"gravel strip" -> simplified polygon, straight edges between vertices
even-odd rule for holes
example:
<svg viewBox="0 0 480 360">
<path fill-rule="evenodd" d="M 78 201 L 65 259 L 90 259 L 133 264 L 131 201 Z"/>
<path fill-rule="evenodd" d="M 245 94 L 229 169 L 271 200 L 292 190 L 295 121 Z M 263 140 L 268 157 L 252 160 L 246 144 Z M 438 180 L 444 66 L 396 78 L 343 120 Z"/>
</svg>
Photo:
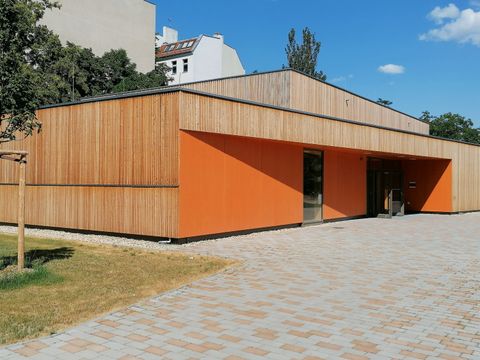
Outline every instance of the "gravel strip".
<svg viewBox="0 0 480 360">
<path fill-rule="evenodd" d="M 63 240 L 114 246 L 135 248 L 151 250 L 166 251 L 171 251 L 197 247 L 220 241 L 224 241 L 234 239 L 237 241 L 243 239 L 250 239 L 259 236 L 259 234 L 266 235 L 275 233 L 297 231 L 302 228 L 289 228 L 252 233 L 243 235 L 237 235 L 228 237 L 206 240 L 178 245 L 179 244 L 171 244 L 165 241 L 143 240 L 140 238 L 130 238 L 128 236 L 117 236 L 97 234 L 89 234 L 70 231 L 65 231 L 27 227 L 25 231 L 26 236 L 50 239 L 58 239 Z M 0 234 L 6 234 L 17 235 L 17 226 L 0 225 Z"/>
<path fill-rule="evenodd" d="M 91 234 L 80 233 L 46 229 L 32 228 L 26 228 L 24 233 L 28 236 L 39 238 L 59 239 L 64 240 L 115 246 L 124 247 L 138 248 L 152 250 L 167 250 L 169 251 L 179 249 L 187 246 L 190 244 L 181 245 L 167 244 L 169 243 L 151 241 L 118 236 Z M 17 227 L 13 226 L 0 226 L 0 233 L 17 235 Z"/>
</svg>

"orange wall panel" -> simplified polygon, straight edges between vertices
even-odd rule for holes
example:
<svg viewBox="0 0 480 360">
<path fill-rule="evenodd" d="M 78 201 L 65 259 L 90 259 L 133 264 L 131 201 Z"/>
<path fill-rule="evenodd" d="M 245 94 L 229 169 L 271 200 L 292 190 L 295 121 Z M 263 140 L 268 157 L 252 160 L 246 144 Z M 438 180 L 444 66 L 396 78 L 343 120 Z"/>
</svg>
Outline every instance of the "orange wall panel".
<svg viewBox="0 0 480 360">
<path fill-rule="evenodd" d="M 416 161 L 404 161 L 403 165 L 405 185 L 405 202 L 407 211 L 442 212 L 453 212 L 452 199 L 452 164 L 450 160 L 418 160 Z M 409 188 L 409 182 L 416 182 L 416 188 L 412 189 Z"/>
<path fill-rule="evenodd" d="M 259 228 L 301 223 L 303 218 L 303 149 L 295 145 L 261 140 L 205 133 L 180 131 L 180 158 L 179 233 L 180 237 L 189 237 Z"/>
<path fill-rule="evenodd" d="M 324 153 L 324 219 L 327 220 L 366 215 L 366 159 L 361 154 L 349 153 L 326 150 Z"/>
</svg>

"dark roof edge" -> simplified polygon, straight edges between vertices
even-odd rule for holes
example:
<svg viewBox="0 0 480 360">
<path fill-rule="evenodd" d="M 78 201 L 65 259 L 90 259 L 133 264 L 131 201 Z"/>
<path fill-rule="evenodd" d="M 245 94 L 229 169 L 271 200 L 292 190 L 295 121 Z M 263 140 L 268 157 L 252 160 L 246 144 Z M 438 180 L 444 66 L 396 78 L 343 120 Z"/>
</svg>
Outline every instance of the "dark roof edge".
<svg viewBox="0 0 480 360">
<path fill-rule="evenodd" d="M 174 86 L 180 86 L 191 85 L 197 83 L 205 83 L 224 80 L 251 76 L 262 75 L 287 71 L 291 71 L 299 74 L 309 78 L 316 81 L 321 82 L 327 85 L 355 96 L 379 106 L 386 108 L 389 110 L 399 113 L 412 119 L 420 122 L 428 124 L 428 122 L 420 119 L 414 116 L 401 111 L 394 108 L 390 107 L 380 104 L 373 100 L 333 84 L 326 82 L 320 80 L 314 77 L 292 68 L 287 68 L 283 69 L 280 69 L 261 72 L 225 77 L 213 79 L 184 83 L 177 85 L 171 85 Z"/>
<path fill-rule="evenodd" d="M 132 98 L 136 97 L 167 93 L 177 92 L 183 89 L 176 86 L 165 86 L 165 87 L 145 89 L 143 90 L 136 90 L 124 92 L 103 95 L 92 97 L 84 97 L 79 100 L 66 102 L 62 103 L 45 105 L 39 107 L 38 110 L 62 107 L 65 106 L 71 106 L 85 104 L 89 103 L 106 101 L 119 99 Z M 189 90 L 188 88 L 183 90 Z"/>
<path fill-rule="evenodd" d="M 181 87 L 181 86 L 170 87 L 144 90 L 126 93 L 122 93 L 95 98 L 85 99 L 84 101 L 80 101 L 44 106 L 38 109 L 45 109 L 78 105 L 89 103 L 137 97 L 179 92 L 188 93 L 212 98 L 240 103 L 292 113 L 331 120 L 362 126 L 380 129 L 428 138 L 478 147 L 480 147 L 480 145 L 459 140 L 450 139 L 398 129 L 395 129 L 383 126 L 359 122 L 341 118 L 298 110 L 267 104 L 220 95 Z"/>
<path fill-rule="evenodd" d="M 326 82 L 322 82 L 332 87 L 358 97 L 374 104 L 385 108 L 411 118 L 420 122 L 422 122 L 428 124 L 428 121 L 422 120 L 414 116 L 401 111 L 391 107 L 381 104 L 380 104 L 373 100 L 346 89 L 333 84 Z M 310 78 L 317 81 L 321 82 L 321 80 L 319 80 L 314 77 L 297 70 L 289 68 L 287 69 L 297 73 Z"/>
<path fill-rule="evenodd" d="M 332 84 L 327 82 L 323 82 L 311 76 L 297 70 L 290 68 L 286 68 L 284 69 L 280 69 L 262 72 L 231 76 L 218 78 L 172 85 L 168 85 L 163 87 L 158 88 L 146 89 L 149 90 L 156 90 L 173 87 L 181 87 L 190 85 L 194 84 L 205 83 L 224 80 L 261 75 L 265 75 L 275 73 L 290 71 L 294 72 L 312 79 L 316 81 L 321 82 L 327 85 L 355 96 L 379 106 L 383 107 L 389 110 L 399 113 L 412 119 L 420 122 L 428 124 L 428 122 L 417 118 L 404 112 L 395 109 L 378 103 L 361 95 L 357 94 L 353 92 Z M 83 100 L 79 100 L 79 102 L 83 102 L 88 99 L 96 99 L 101 100 L 103 97 L 111 95 L 100 95 L 98 96 L 83 98 Z M 135 91 L 124 92 L 121 94 L 128 94 L 137 92 L 136 89 Z M 173 58 L 175 56 L 162 58 L 166 60 Z"/>
</svg>

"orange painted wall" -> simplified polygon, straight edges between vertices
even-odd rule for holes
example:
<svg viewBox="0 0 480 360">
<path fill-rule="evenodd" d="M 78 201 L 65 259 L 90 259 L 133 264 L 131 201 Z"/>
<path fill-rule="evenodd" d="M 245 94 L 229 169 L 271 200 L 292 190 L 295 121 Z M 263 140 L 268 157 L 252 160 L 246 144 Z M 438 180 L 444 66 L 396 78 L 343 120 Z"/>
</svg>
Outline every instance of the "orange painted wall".
<svg viewBox="0 0 480 360">
<path fill-rule="evenodd" d="M 450 160 L 418 160 L 416 161 L 404 161 L 402 165 L 404 171 L 405 189 L 405 197 L 406 211 L 445 212 L 452 212 L 452 165 Z M 409 189 L 409 181 L 416 181 L 416 189 Z"/>
<path fill-rule="evenodd" d="M 303 219 L 303 149 L 296 145 L 246 138 L 204 133 L 180 131 L 180 179 L 179 212 L 179 236 L 183 238 L 289 224 L 301 223 Z"/>
<path fill-rule="evenodd" d="M 348 153 L 326 150 L 324 153 L 324 220 L 366 215 L 366 159 L 360 154 Z"/>
</svg>

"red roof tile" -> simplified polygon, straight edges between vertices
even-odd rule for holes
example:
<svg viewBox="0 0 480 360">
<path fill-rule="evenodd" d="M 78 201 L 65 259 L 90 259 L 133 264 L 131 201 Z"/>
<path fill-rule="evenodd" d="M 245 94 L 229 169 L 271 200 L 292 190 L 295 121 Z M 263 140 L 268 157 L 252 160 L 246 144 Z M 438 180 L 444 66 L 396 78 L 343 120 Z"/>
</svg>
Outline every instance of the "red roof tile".
<svg viewBox="0 0 480 360">
<path fill-rule="evenodd" d="M 191 52 L 195 44 L 198 40 L 198 38 L 192 38 L 190 39 L 184 40 L 173 43 L 165 44 L 161 45 L 156 54 L 157 58 L 164 58 L 178 55 Z"/>
</svg>

